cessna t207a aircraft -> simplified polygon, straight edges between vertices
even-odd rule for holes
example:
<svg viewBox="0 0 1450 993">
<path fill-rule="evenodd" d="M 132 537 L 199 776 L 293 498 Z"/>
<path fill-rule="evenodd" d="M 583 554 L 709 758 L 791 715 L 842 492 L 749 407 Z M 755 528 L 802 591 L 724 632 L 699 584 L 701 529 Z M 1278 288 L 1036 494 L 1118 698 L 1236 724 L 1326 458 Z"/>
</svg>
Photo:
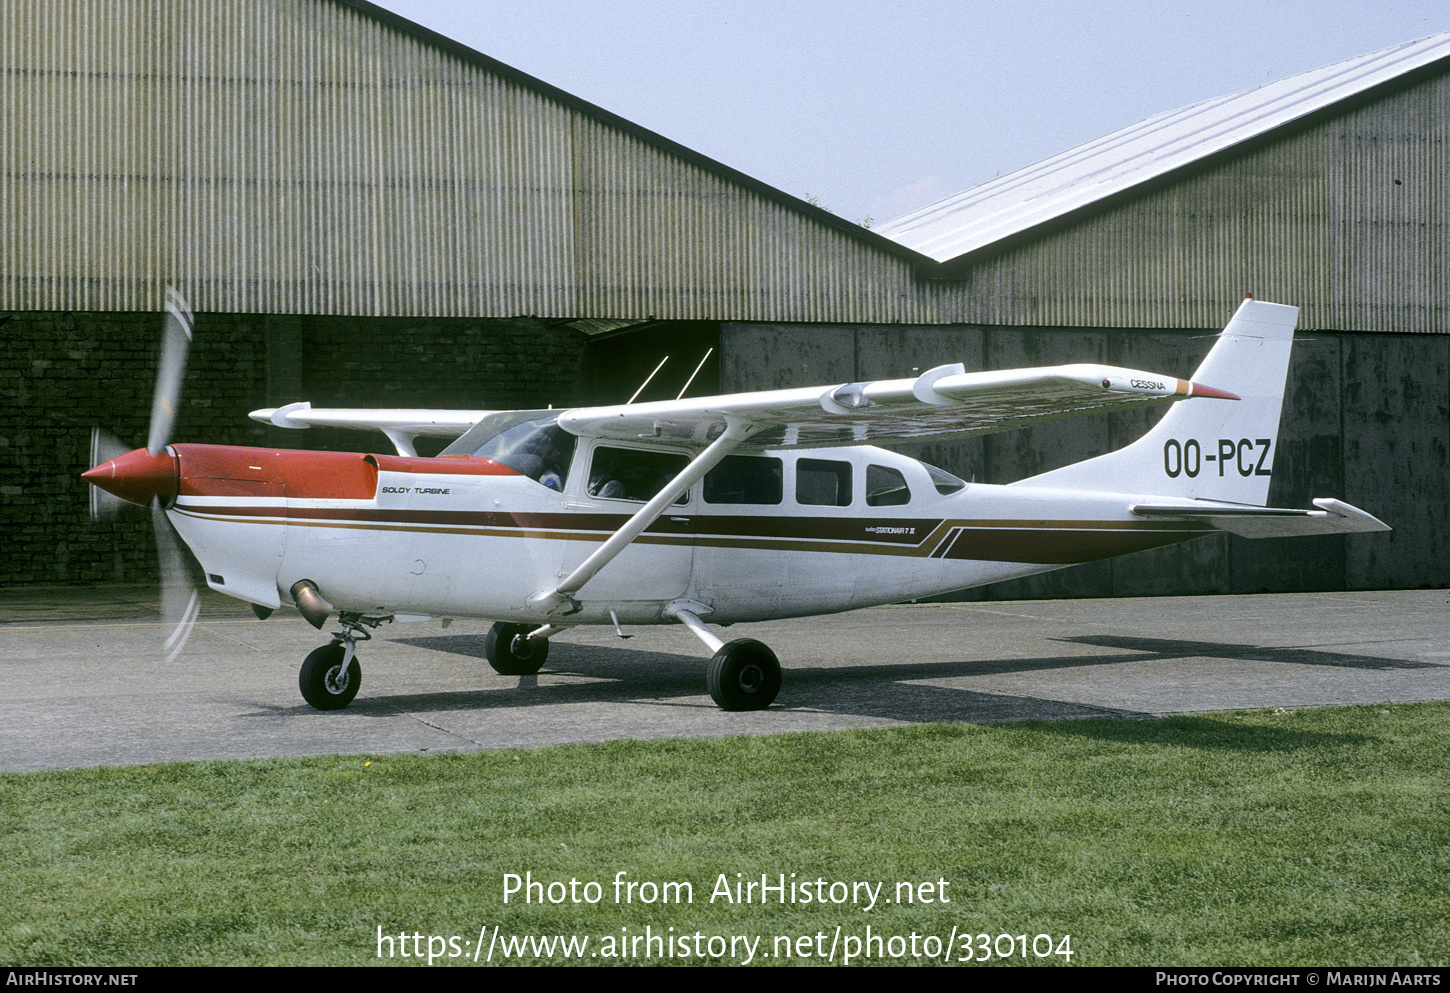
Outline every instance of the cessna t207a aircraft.
<svg viewBox="0 0 1450 993">
<path fill-rule="evenodd" d="M 296 451 L 168 443 L 191 319 L 183 301 L 172 293 L 149 446 L 101 463 L 83 477 L 115 498 L 153 507 L 164 574 L 184 573 L 178 538 L 196 556 L 212 589 L 250 602 L 261 617 L 290 602 L 319 630 L 336 611 L 342 629 L 303 661 L 298 679 L 303 697 L 319 710 L 345 708 L 361 686 L 356 643 L 387 620 L 474 617 L 495 621 L 485 641 L 488 660 L 500 674 L 528 674 L 544 665 L 551 636 L 581 625 L 684 624 L 713 652 L 705 681 L 715 702 L 725 710 L 765 709 L 781 687 L 776 654 L 753 638 L 724 641 L 707 626 L 827 613 L 930 596 L 1226 531 L 1250 538 L 1386 530 L 1379 520 L 1336 499 L 1315 499 L 1315 510 L 1266 507 L 1297 308 L 1247 299 L 1190 380 L 1096 364 L 975 373 L 950 364 L 913 378 L 563 410 L 487 411 L 313 409 L 307 402 L 253 412 L 252 418 L 283 427 L 339 426 L 380 429 L 393 443 L 395 454 Z M 974 484 L 870 443 L 965 437 L 1102 411 L 1172 403 L 1152 431 L 1124 449 L 1007 485 Z M 196 595 L 166 595 L 178 624 L 173 657 L 196 614 Z M 437 457 L 417 457 L 413 439 L 427 435 L 454 439 Z"/>
</svg>

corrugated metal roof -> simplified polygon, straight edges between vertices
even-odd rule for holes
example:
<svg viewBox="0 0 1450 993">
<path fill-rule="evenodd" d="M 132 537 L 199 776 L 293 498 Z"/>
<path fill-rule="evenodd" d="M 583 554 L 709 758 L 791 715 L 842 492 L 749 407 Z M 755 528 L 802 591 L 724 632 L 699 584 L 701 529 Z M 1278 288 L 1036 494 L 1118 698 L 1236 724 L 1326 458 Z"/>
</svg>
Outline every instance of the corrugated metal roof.
<svg viewBox="0 0 1450 993">
<path fill-rule="evenodd" d="M 1449 31 L 1360 56 L 1248 90 L 1166 112 L 877 227 L 876 232 L 943 263 L 974 253 L 1158 178 L 1380 86 L 1450 56 Z"/>
</svg>

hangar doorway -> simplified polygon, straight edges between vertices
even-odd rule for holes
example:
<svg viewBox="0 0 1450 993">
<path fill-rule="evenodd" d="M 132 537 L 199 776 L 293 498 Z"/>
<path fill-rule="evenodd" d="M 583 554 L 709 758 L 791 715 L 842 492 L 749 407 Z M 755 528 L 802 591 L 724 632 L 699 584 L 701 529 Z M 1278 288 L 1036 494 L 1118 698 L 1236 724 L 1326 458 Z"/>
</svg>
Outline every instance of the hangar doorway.
<svg viewBox="0 0 1450 993">
<path fill-rule="evenodd" d="M 585 347 L 585 362 L 582 389 L 584 402 L 598 404 L 625 403 L 648 380 L 635 402 L 675 399 L 689 384 L 685 396 L 706 396 L 720 393 L 720 323 L 707 321 L 574 321 L 569 325 L 590 335 Z M 602 326 L 594 330 L 580 325 Z"/>
</svg>

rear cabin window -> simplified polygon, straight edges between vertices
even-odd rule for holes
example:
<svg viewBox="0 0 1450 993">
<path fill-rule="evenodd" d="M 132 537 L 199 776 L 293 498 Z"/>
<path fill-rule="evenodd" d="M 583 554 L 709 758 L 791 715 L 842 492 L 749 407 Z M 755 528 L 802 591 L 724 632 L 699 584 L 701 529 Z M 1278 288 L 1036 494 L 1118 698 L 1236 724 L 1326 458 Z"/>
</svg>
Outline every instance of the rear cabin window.
<svg viewBox="0 0 1450 993">
<path fill-rule="evenodd" d="M 953 494 L 965 488 L 968 484 L 958 477 L 930 464 L 922 463 L 932 481 L 934 486 L 938 493 L 944 496 Z"/>
<path fill-rule="evenodd" d="M 588 487 L 589 496 L 645 502 L 657 494 L 689 465 L 686 456 L 659 452 L 599 447 L 593 454 Z M 689 494 L 687 490 L 674 502 L 685 503 Z"/>
<path fill-rule="evenodd" d="M 907 504 L 911 497 L 908 485 L 902 473 L 895 469 L 872 464 L 868 466 L 866 474 L 866 502 L 868 506 L 898 506 Z"/>
<path fill-rule="evenodd" d="M 747 456 L 728 456 L 704 477 L 704 502 L 713 504 L 779 505 L 783 498 L 783 475 L 782 460 L 778 458 Z"/>
<path fill-rule="evenodd" d="M 800 505 L 849 507 L 851 501 L 852 472 L 850 463 L 830 460 L 802 459 L 797 461 L 796 478 L 796 500 Z"/>
</svg>

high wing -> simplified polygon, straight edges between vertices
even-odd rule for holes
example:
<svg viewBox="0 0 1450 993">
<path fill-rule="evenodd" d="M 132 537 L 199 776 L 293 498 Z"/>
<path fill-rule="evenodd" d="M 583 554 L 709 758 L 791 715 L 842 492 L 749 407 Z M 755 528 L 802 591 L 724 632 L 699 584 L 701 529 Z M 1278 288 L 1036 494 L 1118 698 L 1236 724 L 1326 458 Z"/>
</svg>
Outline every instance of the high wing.
<svg viewBox="0 0 1450 993">
<path fill-rule="evenodd" d="M 967 372 L 961 364 L 938 366 L 919 377 L 676 400 L 577 408 L 560 414 L 559 426 L 577 436 L 703 448 L 720 436 L 731 423 L 746 428 L 734 447 L 743 452 L 784 447 L 828 447 L 891 440 L 945 439 L 1005 431 L 1045 421 L 1200 397 L 1236 400 L 1237 396 L 1212 387 L 1154 373 L 1093 364 L 1081 364 L 995 372 Z M 377 429 L 388 435 L 402 455 L 413 455 L 412 439 L 419 435 L 458 437 L 494 411 L 393 410 L 315 408 L 306 403 L 254 411 L 251 419 L 289 428 L 324 426 Z"/>
<path fill-rule="evenodd" d="M 691 448 L 697 452 L 681 472 L 650 499 L 557 586 L 537 591 L 527 603 L 542 614 L 568 615 L 580 609 L 573 596 L 652 523 L 686 489 L 732 452 L 797 446 L 824 447 L 861 444 L 888 439 L 954 438 L 1004 431 L 1046 421 L 1117 409 L 1164 404 L 1195 397 L 1238 400 L 1238 396 L 1212 387 L 1142 371 L 1087 364 L 968 374 L 962 364 L 940 366 L 913 378 L 574 409 L 558 414 L 558 427 L 577 436 Z M 459 438 L 484 421 L 512 422 L 516 415 L 504 412 L 312 409 L 308 403 L 252 412 L 251 418 L 291 429 L 321 425 L 383 430 L 402 455 L 414 455 L 412 440 L 420 434 Z M 682 608 L 675 613 L 685 623 L 698 619 Z"/>
<path fill-rule="evenodd" d="M 581 609 L 573 596 L 661 515 L 679 495 L 732 452 L 796 446 L 821 447 L 861 444 L 880 440 L 958 437 L 1004 431 L 1043 421 L 1199 397 L 1238 400 L 1237 396 L 1214 388 L 1157 374 L 1106 366 L 1082 364 L 1000 372 L 967 372 L 961 364 L 941 366 L 915 378 L 574 409 L 558 414 L 558 427 L 577 436 L 691 448 L 697 452 L 686 466 L 555 587 L 538 590 L 526 602 L 540 614 L 564 617 Z M 307 404 L 253 412 L 252 418 L 284 427 L 332 426 L 371 427 L 384 431 L 402 454 L 412 455 L 412 438 L 420 433 L 458 437 L 473 429 L 493 434 L 483 421 L 514 422 L 516 415 L 497 412 L 314 410 Z M 698 627 L 698 615 L 676 604 L 672 616 Z"/>
<path fill-rule="evenodd" d="M 961 364 L 937 367 L 916 378 L 736 394 L 728 396 L 573 409 L 559 416 L 560 427 L 579 436 L 638 442 L 656 439 L 676 445 L 704 446 L 732 423 L 752 426 L 753 432 L 736 446 L 742 451 L 801 446 L 810 448 L 866 444 L 887 440 L 945 439 L 1005 431 L 1045 421 L 1200 397 L 1236 400 L 1235 394 L 1158 374 L 1106 366 L 1082 364 L 996 372 L 966 372 Z"/>
</svg>

